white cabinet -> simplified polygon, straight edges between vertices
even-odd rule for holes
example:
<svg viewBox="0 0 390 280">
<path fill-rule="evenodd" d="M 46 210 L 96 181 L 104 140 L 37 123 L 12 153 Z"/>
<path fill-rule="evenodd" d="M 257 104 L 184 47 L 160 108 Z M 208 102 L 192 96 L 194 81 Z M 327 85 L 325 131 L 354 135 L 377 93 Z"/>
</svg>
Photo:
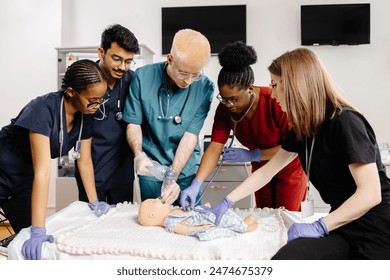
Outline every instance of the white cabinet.
<svg viewBox="0 0 390 280">
<path fill-rule="evenodd" d="M 313 199 L 314 203 L 314 212 L 319 213 L 328 213 L 330 210 L 330 205 L 325 203 L 320 196 L 319 192 L 314 188 L 316 187 L 311 186 L 310 191 L 311 198 Z"/>
<path fill-rule="evenodd" d="M 56 206 L 55 208 L 56 212 L 66 207 L 71 203 L 79 200 L 78 197 L 78 189 L 76 179 L 73 177 L 60 177 L 56 179 Z"/>
<path fill-rule="evenodd" d="M 202 204 L 209 202 L 213 207 L 217 204 L 228 194 L 235 188 L 251 174 L 251 164 L 247 163 L 233 164 L 223 163 L 219 171 L 214 178 L 207 188 L 202 199 Z M 255 205 L 254 198 L 253 194 L 236 202 L 233 207 L 242 208 L 253 208 Z M 214 175 L 217 170 L 219 165 L 217 165 L 213 172 L 205 181 L 202 187 L 204 188 L 210 181 Z"/>
<path fill-rule="evenodd" d="M 217 175 L 212 179 L 218 167 L 215 168 L 213 172 L 205 181 L 202 186 L 203 188 L 212 180 L 211 184 L 207 188 L 202 199 L 202 203 L 209 202 L 213 206 L 217 204 L 228 194 L 234 189 L 251 174 L 251 163 L 233 164 L 223 163 Z M 315 212 L 320 213 L 328 213 L 331 207 L 322 200 L 317 190 L 312 186 L 310 190 L 311 197 L 314 201 Z M 253 194 L 236 202 L 233 207 L 242 208 L 253 208 L 256 206 L 255 201 L 254 194 Z"/>
<path fill-rule="evenodd" d="M 56 48 L 57 52 L 58 60 L 58 85 L 60 89 L 62 83 L 62 79 L 67 68 L 72 62 L 81 59 L 89 59 L 95 61 L 99 59 L 97 54 L 99 46 L 88 46 L 86 47 L 62 47 Z M 143 44 L 139 44 L 140 52 L 135 55 L 134 58 L 136 64 L 133 70 L 144 65 L 153 63 L 153 55 L 155 54 L 150 48 Z"/>
</svg>

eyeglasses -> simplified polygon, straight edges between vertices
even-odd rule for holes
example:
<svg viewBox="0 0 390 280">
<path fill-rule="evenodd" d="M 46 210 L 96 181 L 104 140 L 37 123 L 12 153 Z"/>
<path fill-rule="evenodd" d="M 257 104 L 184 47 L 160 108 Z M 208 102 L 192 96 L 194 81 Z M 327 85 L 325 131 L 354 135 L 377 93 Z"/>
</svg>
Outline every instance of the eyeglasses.
<svg viewBox="0 0 390 280">
<path fill-rule="evenodd" d="M 238 101 L 238 98 L 237 97 L 225 98 L 220 95 L 220 92 L 216 97 L 221 103 L 225 105 L 229 103 L 229 105 L 234 106 L 236 106 Z"/>
<path fill-rule="evenodd" d="M 112 62 L 115 66 L 119 66 L 125 63 L 125 67 L 128 68 L 132 69 L 136 64 L 136 63 L 133 59 L 129 59 L 125 60 L 121 57 L 116 55 L 111 55 L 111 58 Z"/>
<path fill-rule="evenodd" d="M 203 76 L 203 72 L 198 73 L 196 74 L 192 74 L 184 72 L 177 71 L 177 73 L 176 73 L 178 78 L 182 80 L 186 80 L 190 78 L 191 78 L 192 81 L 197 81 L 201 80 L 201 79 Z"/>
<path fill-rule="evenodd" d="M 96 108 L 105 103 L 109 100 L 110 96 L 109 93 L 106 93 L 107 97 L 105 98 L 103 97 L 96 101 L 91 102 L 83 97 L 76 91 L 75 92 L 87 105 L 87 109 L 90 110 Z"/>
<path fill-rule="evenodd" d="M 181 80 L 186 80 L 190 78 L 191 78 L 192 81 L 200 81 L 203 76 L 203 69 L 201 72 L 193 74 L 181 71 L 175 65 L 175 70 L 177 78 Z M 174 61 L 173 59 L 174 64 L 177 64 Z"/>
</svg>

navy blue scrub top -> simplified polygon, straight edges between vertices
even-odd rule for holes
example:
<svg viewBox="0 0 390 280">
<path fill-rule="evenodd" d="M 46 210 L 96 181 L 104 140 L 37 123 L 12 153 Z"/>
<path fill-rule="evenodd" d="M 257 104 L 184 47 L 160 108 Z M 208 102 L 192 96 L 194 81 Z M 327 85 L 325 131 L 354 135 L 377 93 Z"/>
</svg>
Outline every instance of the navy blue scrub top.
<svg viewBox="0 0 390 280">
<path fill-rule="evenodd" d="M 49 137 L 50 139 L 50 146 L 51 158 L 55 158 L 59 157 L 59 138 L 60 116 L 60 109 L 61 99 L 64 94 L 63 90 L 40 96 L 31 101 L 24 107 L 16 118 L 11 119 L 11 123 L 0 130 L 0 149 L 1 153 L 0 166 L 0 188 L 13 189 L 13 190 L 32 186 L 33 170 L 29 134 L 30 130 Z M 81 122 L 81 114 L 77 113 L 75 124 L 69 133 L 66 130 L 66 113 L 63 108 L 63 118 L 64 135 L 62 152 L 65 156 L 78 140 Z M 93 121 L 92 115 L 84 115 L 83 129 L 81 139 L 87 139 L 91 137 Z"/>
<path fill-rule="evenodd" d="M 108 88 L 107 91 L 110 95 L 109 100 L 99 108 L 94 115 L 94 121 L 92 141 L 92 156 L 94 167 L 96 188 L 100 190 L 105 190 L 110 189 L 116 186 L 132 184 L 134 179 L 133 174 L 133 157 L 132 152 L 127 142 L 126 135 L 126 130 L 127 124 L 122 120 L 117 120 L 115 115 L 119 112 L 123 112 L 125 101 L 129 93 L 129 85 L 134 73 L 129 69 L 121 79 L 117 80 L 112 90 Z M 75 176 L 80 178 L 76 165 Z M 120 101 L 120 106 L 118 109 L 118 98 Z M 80 179 L 78 183 L 82 183 Z"/>
</svg>

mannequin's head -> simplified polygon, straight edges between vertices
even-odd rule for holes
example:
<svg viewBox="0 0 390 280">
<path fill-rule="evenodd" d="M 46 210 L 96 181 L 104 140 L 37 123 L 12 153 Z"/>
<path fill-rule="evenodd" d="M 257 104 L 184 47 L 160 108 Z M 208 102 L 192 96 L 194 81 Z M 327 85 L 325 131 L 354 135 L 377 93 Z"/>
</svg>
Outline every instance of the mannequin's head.
<svg viewBox="0 0 390 280">
<path fill-rule="evenodd" d="M 159 199 L 148 199 L 143 201 L 140 205 L 140 207 L 138 213 L 138 220 L 141 225 L 146 226 L 164 226 L 164 223 L 165 219 L 171 210 L 171 206 L 169 204 L 165 204 Z"/>
</svg>

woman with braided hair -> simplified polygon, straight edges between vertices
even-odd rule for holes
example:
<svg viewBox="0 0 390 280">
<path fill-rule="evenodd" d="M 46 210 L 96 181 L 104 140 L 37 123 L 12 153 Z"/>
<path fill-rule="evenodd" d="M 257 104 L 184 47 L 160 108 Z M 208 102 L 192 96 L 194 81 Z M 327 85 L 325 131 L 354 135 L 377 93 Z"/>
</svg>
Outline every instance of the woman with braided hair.
<svg viewBox="0 0 390 280">
<path fill-rule="evenodd" d="M 61 89 L 36 98 L 29 102 L 21 111 L 17 117 L 12 119 L 10 124 L 4 127 L 0 131 L 0 205 L 16 234 L 23 228 L 31 226 L 31 236 L 23 246 L 23 255 L 28 259 L 40 259 L 43 241 L 53 242 L 53 236 L 46 235 L 45 224 L 46 210 L 48 198 L 51 164 L 51 159 L 61 157 L 60 164 L 66 165 L 63 157 L 74 147 L 74 157 L 81 173 L 88 198 L 91 203 L 97 201 L 91 152 L 92 115 L 104 101 L 103 97 L 106 93 L 107 85 L 106 80 L 98 65 L 91 60 L 79 60 L 70 65 L 66 71 Z"/>
<path fill-rule="evenodd" d="M 217 82 L 220 92 L 217 97 L 220 102 L 215 115 L 212 131 L 211 142 L 204 154 L 198 171 L 192 183 L 181 195 L 181 204 L 183 208 L 188 204 L 193 208 L 200 187 L 205 179 L 211 174 L 219 159 L 222 151 L 222 160 L 226 162 L 252 162 L 252 172 L 261 167 L 280 149 L 282 142 L 286 137 L 290 128 L 286 113 L 284 113 L 276 100 L 271 97 L 272 92 L 268 86 L 254 86 L 254 73 L 250 65 L 254 64 L 258 60 L 254 48 L 239 41 L 225 45 L 218 56 L 221 67 Z M 265 187 L 255 193 L 257 208 L 269 207 L 276 208 L 283 206 L 288 210 L 299 211 L 306 194 L 306 176 L 297 157 L 276 175 Z M 230 135 L 231 130 L 242 145 L 249 149 L 233 148 L 223 148 Z"/>
</svg>

